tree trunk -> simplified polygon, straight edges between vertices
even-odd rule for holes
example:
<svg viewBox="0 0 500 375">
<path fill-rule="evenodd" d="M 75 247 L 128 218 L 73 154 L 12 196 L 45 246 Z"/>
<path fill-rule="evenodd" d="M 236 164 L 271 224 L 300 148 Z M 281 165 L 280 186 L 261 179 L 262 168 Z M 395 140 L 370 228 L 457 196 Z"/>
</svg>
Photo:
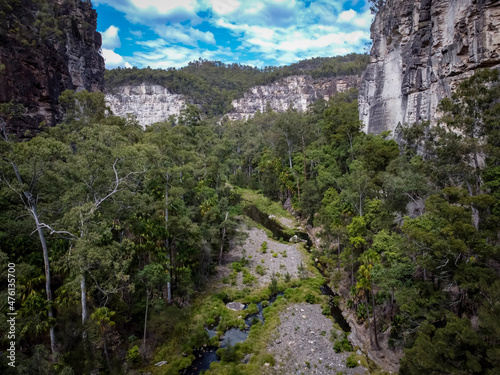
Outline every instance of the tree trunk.
<svg viewBox="0 0 500 375">
<path fill-rule="evenodd" d="M 224 225 L 222 233 L 221 244 L 220 249 L 219 260 L 219 264 L 221 264 L 222 263 L 223 249 L 225 239 L 226 231 L 226 226 Z M 228 216 L 228 212 L 227 210 L 225 217 L 224 224 L 227 220 Z"/>
<path fill-rule="evenodd" d="M 143 340 L 142 349 L 143 355 L 145 352 L 146 342 L 147 324 L 148 307 L 149 303 L 149 292 L 147 289 L 146 293 L 147 293 L 146 307 L 145 314 L 144 329 Z"/>
<path fill-rule="evenodd" d="M 35 222 L 40 241 L 42 248 L 44 263 L 46 282 L 45 288 L 46 286 L 47 301 L 49 302 L 48 317 L 53 319 L 52 296 L 50 284 L 51 284 L 50 267 L 48 252 L 48 249 L 42 226 L 39 219 L 39 215 L 37 211 L 37 207 L 36 200 L 33 199 L 32 194 L 28 191 L 24 191 L 23 193 L 27 201 L 25 203 L 29 211 Z M 55 331 L 53 326 L 51 326 L 49 332 L 51 344 L 51 350 L 54 358 L 56 354 Z M 23 182 L 17 165 L 13 162 L 10 163 L 14 170 L 17 179 L 19 183 L 23 184 Z"/>
<path fill-rule="evenodd" d="M 87 333 L 85 325 L 88 318 L 87 297 L 87 289 L 85 272 L 83 272 L 81 278 L 81 298 L 82 318 L 82 322 L 83 330 L 82 335 L 83 339 L 86 339 L 87 335 Z"/>
<path fill-rule="evenodd" d="M 368 329 L 370 341 L 370 344 L 373 348 L 373 340 L 371 328 L 369 312 L 368 293 L 366 293 L 365 298 L 365 305 L 367 316 Z"/>
<path fill-rule="evenodd" d="M 104 353 L 105 355 L 106 361 L 108 368 L 109 372 L 112 373 L 111 368 L 110 359 L 109 361 L 109 356 L 106 343 L 106 339 L 104 335 L 103 342 Z"/>
<path fill-rule="evenodd" d="M 171 305 L 172 299 L 171 287 L 172 273 L 172 255 L 171 250 L 169 244 L 168 224 L 169 218 L 169 200 L 168 191 L 169 175 L 167 172 L 166 176 L 165 193 L 165 226 L 167 238 L 165 239 L 165 243 L 166 249 L 170 254 L 169 264 L 168 266 L 169 270 L 170 280 L 167 284 L 167 303 Z"/>
<path fill-rule="evenodd" d="M 371 281 L 371 287 L 372 303 L 372 307 L 373 321 L 374 319 L 373 325 L 373 329 L 375 341 L 375 346 L 377 350 L 380 348 L 378 340 L 377 329 L 376 313 L 375 306 L 375 297 L 373 291 L 373 281 Z"/>
<path fill-rule="evenodd" d="M 52 302 L 53 302 L 50 284 L 51 284 L 50 266 L 48 253 L 48 249 L 43 231 L 41 224 L 39 220 L 39 216 L 37 212 L 37 208 L 35 204 L 32 204 L 30 208 L 31 212 L 36 224 L 40 242 L 42 247 L 44 261 L 46 282 L 45 289 L 46 287 L 47 301 L 49 302 L 48 317 L 53 318 L 54 317 L 53 313 Z M 51 344 L 51 350 L 54 357 L 56 355 L 55 342 L 55 333 L 54 326 L 51 326 L 49 332 Z"/>
<path fill-rule="evenodd" d="M 302 144 L 302 149 L 303 161 L 303 165 L 304 181 L 307 182 L 307 176 L 306 163 L 305 150 L 305 146 L 304 133 L 301 134 Z"/>
</svg>

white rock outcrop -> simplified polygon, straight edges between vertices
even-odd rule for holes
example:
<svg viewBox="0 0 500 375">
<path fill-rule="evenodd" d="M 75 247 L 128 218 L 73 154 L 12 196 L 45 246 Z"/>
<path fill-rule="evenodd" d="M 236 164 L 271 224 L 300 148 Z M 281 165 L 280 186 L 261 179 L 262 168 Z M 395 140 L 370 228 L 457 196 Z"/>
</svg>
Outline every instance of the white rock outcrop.
<svg viewBox="0 0 500 375">
<path fill-rule="evenodd" d="M 283 112 L 287 110 L 290 104 L 299 111 L 306 111 L 308 106 L 312 103 L 320 99 L 328 100 L 335 93 L 344 91 L 350 88 L 358 86 L 359 78 L 357 75 L 315 79 L 310 76 L 304 75 L 286 77 L 269 85 L 252 87 L 243 97 L 232 101 L 233 110 L 225 115 L 231 120 L 245 120 L 254 116 L 257 111 L 264 112 L 269 105 L 272 110 L 278 112 Z"/>
<path fill-rule="evenodd" d="M 377 134 L 386 130 L 394 130 L 398 123 L 411 123 L 430 120 L 431 124 L 435 124 L 438 118 L 437 107 L 440 100 L 451 95 L 458 83 L 471 76 L 476 68 L 500 66 L 500 0 L 387 0 L 385 5 L 377 14 L 371 27 L 371 34 L 373 41 L 371 52 L 371 60 L 361 79 L 359 97 L 360 118 L 363 122 L 365 132 Z"/>
<path fill-rule="evenodd" d="M 128 114 L 132 114 L 136 116 L 139 123 L 144 127 L 153 123 L 166 120 L 172 115 L 179 115 L 181 109 L 185 107 L 186 101 L 182 95 L 177 94 L 173 94 L 166 88 L 159 85 L 143 84 L 136 86 L 123 86 L 113 89 L 113 93 L 106 94 L 106 101 L 115 115 L 124 117 Z"/>
</svg>

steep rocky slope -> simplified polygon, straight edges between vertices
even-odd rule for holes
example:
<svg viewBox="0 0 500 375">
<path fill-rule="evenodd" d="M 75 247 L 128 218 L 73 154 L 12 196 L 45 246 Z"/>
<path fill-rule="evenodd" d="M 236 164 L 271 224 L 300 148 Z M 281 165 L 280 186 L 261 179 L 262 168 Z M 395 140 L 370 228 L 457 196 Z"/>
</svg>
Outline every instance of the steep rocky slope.
<svg viewBox="0 0 500 375">
<path fill-rule="evenodd" d="M 35 133 L 42 122 L 52 126 L 61 118 L 62 114 L 58 101 L 59 95 L 66 89 L 97 91 L 104 88 L 103 74 L 104 70 L 104 61 L 99 52 L 101 45 L 101 35 L 96 31 L 97 15 L 90 1 L 72 0 L 59 0 L 55 1 L 41 0 L 16 0 L 0 3 L 2 15 L 0 22 L 0 103 L 11 102 L 25 106 L 15 116 L 4 114 L 3 119 L 7 125 L 7 132 L 17 134 L 20 138 L 28 131 Z"/>
<path fill-rule="evenodd" d="M 300 111 L 307 110 L 308 105 L 320 99 L 328 100 L 333 94 L 358 86 L 359 77 L 356 75 L 327 78 L 314 79 L 308 75 L 290 76 L 266 86 L 257 86 L 250 89 L 249 92 L 245 93 L 243 98 L 233 100 L 232 105 L 234 109 L 226 115 L 230 120 L 240 120 L 247 119 L 254 116 L 257 111 L 264 112 L 268 106 L 275 111 L 280 112 L 286 111 L 290 105 Z"/>
<path fill-rule="evenodd" d="M 166 88 L 160 85 L 155 85 L 143 84 L 136 86 L 124 86 L 114 89 L 113 92 L 106 95 L 106 101 L 115 115 L 124 116 L 128 114 L 132 114 L 136 116 L 139 123 L 143 126 L 166 120 L 172 115 L 178 115 L 187 102 L 182 95 L 177 94 L 173 94 Z"/>
<path fill-rule="evenodd" d="M 500 66 L 500 0 L 387 0 L 386 4 L 377 14 L 371 28 L 373 43 L 371 51 L 371 61 L 361 79 L 359 98 L 360 118 L 363 122 L 365 131 L 371 133 L 379 133 L 385 130 L 394 130 L 398 123 L 410 123 L 429 120 L 434 124 L 438 116 L 436 109 L 440 100 L 450 95 L 458 83 L 472 74 L 476 68 Z"/>
<path fill-rule="evenodd" d="M 344 91 L 350 88 L 358 86 L 359 76 L 355 75 L 330 78 L 313 79 L 310 75 L 288 76 L 269 85 L 252 87 L 243 97 L 232 101 L 233 110 L 225 115 L 231 120 L 241 120 L 250 118 L 258 111 L 264 112 L 268 105 L 275 111 L 281 112 L 286 111 L 290 104 L 300 111 L 305 111 L 308 105 L 317 100 L 322 99 L 326 100 L 335 93 Z M 124 116 L 129 113 L 136 115 L 139 122 L 142 126 L 165 120 L 171 115 L 178 115 L 188 100 L 184 95 L 173 94 L 163 86 L 143 83 L 135 86 L 123 86 L 114 88 L 107 93 L 106 100 L 115 115 Z"/>
</svg>

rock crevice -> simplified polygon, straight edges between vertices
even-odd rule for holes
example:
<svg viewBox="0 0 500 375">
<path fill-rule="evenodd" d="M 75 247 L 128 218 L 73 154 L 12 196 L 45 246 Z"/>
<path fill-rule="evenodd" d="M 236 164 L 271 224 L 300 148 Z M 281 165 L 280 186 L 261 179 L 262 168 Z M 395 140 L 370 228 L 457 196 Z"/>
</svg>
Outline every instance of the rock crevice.
<svg viewBox="0 0 500 375">
<path fill-rule="evenodd" d="M 0 22 L 0 103 L 12 102 L 24 106 L 25 112 L 11 116 L 4 114 L 8 132 L 23 138 L 28 130 L 33 134 L 37 132 L 41 124 L 53 125 L 62 119 L 62 111 L 58 101 L 59 96 L 65 89 L 97 91 L 104 89 L 104 61 L 99 52 L 101 47 L 101 35 L 96 31 L 97 21 L 97 14 L 90 1 L 72 0 L 42 1 L 20 0 L 21 5 L 10 8 Z"/>
<path fill-rule="evenodd" d="M 373 44 L 370 56 L 370 62 L 361 79 L 359 97 L 360 118 L 364 125 L 364 131 L 368 133 L 379 133 L 386 130 L 394 131 L 398 123 L 412 123 L 422 121 L 430 121 L 434 125 L 439 117 L 437 110 L 438 102 L 445 97 L 449 97 L 459 83 L 473 74 L 476 68 L 500 66 L 500 0 L 464 0 L 460 1 L 446 0 L 387 0 L 386 4 L 377 14 L 371 27 Z"/>
</svg>

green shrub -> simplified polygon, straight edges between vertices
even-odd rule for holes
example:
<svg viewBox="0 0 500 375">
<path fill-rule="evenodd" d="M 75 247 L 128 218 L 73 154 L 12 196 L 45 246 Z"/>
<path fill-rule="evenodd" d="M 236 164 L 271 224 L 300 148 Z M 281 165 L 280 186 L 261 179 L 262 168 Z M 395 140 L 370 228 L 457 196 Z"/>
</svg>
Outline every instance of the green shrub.
<svg viewBox="0 0 500 375">
<path fill-rule="evenodd" d="M 234 271 L 239 272 L 241 272 L 243 268 L 242 264 L 238 262 L 233 262 L 231 265 L 231 267 Z"/>
<path fill-rule="evenodd" d="M 278 255 L 278 254 L 273 252 L 272 255 L 275 259 Z"/>
<path fill-rule="evenodd" d="M 358 363 L 353 355 L 351 355 L 347 358 L 346 365 L 349 368 L 354 368 L 358 366 Z"/>
<path fill-rule="evenodd" d="M 307 293 L 305 297 L 305 300 L 307 303 L 314 304 L 316 303 L 316 298 L 313 294 L 309 293 Z"/>
<path fill-rule="evenodd" d="M 264 241 L 261 246 L 261 252 L 263 253 L 267 253 L 268 245 L 269 244 L 265 241 Z"/>
<path fill-rule="evenodd" d="M 284 279 L 286 283 L 290 282 L 291 280 L 291 276 L 289 272 L 287 270 L 287 274 L 286 272 Z"/>
<path fill-rule="evenodd" d="M 265 274 L 265 270 L 263 266 L 259 265 L 257 265 L 256 268 L 256 272 L 261 276 L 263 276 Z"/>
<path fill-rule="evenodd" d="M 247 285 L 252 284 L 256 280 L 255 276 L 252 275 L 248 270 L 249 269 L 244 268 L 243 271 L 243 283 Z"/>
<path fill-rule="evenodd" d="M 268 363 L 272 366 L 274 366 L 276 363 L 275 359 L 272 354 L 266 354 L 262 356 L 261 360 L 262 364 L 267 363 Z"/>
<path fill-rule="evenodd" d="M 351 352 L 353 349 L 351 344 L 350 343 L 347 338 L 347 335 L 345 335 L 343 339 L 335 341 L 334 348 L 334 349 L 336 353 L 347 352 Z"/>
<path fill-rule="evenodd" d="M 278 280 L 275 274 L 274 273 L 271 277 L 271 283 L 269 287 L 271 294 L 274 294 L 278 292 Z"/>
<path fill-rule="evenodd" d="M 142 362 L 142 358 L 137 345 L 134 345 L 132 348 L 127 351 L 126 358 L 129 363 L 134 364 L 134 365 L 139 364 Z"/>
<path fill-rule="evenodd" d="M 236 347 L 228 343 L 227 347 L 225 348 L 219 348 L 216 353 L 220 358 L 221 358 L 222 362 L 234 362 L 238 360 L 237 356 Z"/>
</svg>

